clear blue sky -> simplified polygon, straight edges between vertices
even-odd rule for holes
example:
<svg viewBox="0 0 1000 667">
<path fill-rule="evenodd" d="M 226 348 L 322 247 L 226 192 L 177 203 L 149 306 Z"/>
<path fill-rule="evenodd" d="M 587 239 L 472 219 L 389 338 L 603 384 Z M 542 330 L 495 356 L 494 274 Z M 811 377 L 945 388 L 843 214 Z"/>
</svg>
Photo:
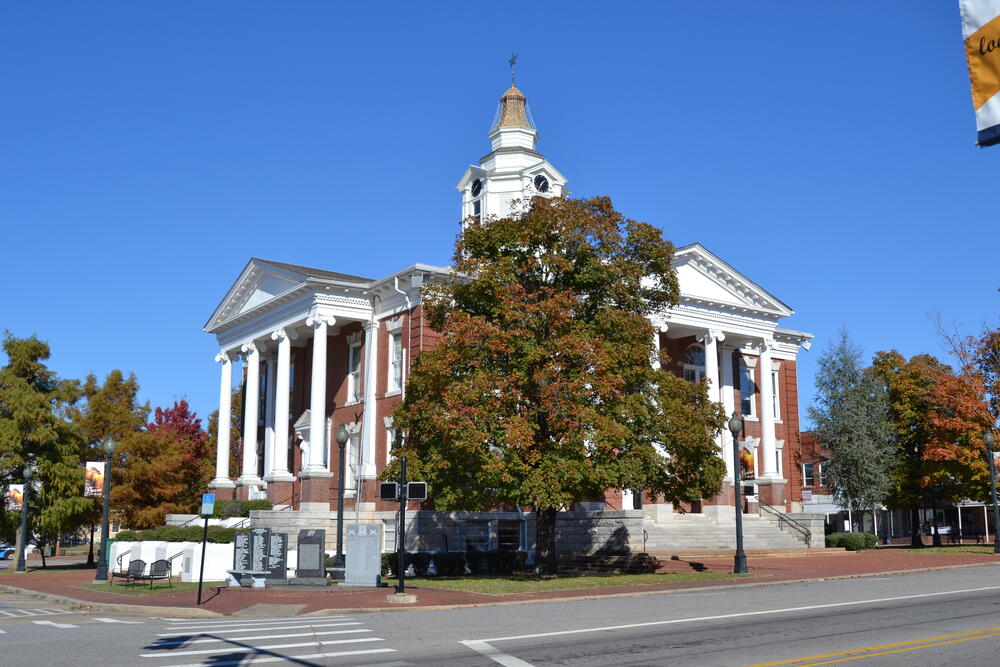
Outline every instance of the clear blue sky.
<svg viewBox="0 0 1000 667">
<path fill-rule="evenodd" d="M 0 6 L 0 280 L 0 328 L 46 339 L 54 349 L 50 365 L 66 378 L 121 369 L 137 373 L 144 399 L 157 406 L 185 396 L 203 417 L 217 407 L 217 347 L 201 328 L 251 255 L 377 278 L 416 262 L 448 264 L 460 214 L 455 184 L 466 166 L 488 152 L 487 130 L 508 79 L 507 57 L 519 53 L 518 79 L 540 131 L 539 149 L 568 177 L 574 196 L 609 194 L 625 215 L 657 224 L 676 245 L 700 242 L 797 310 L 784 325 L 816 334 L 817 345 L 800 357 L 801 413 L 811 396 L 816 357 L 842 325 L 869 354 L 881 349 L 942 354 L 929 312 L 972 329 L 998 312 L 998 166 L 1000 147 L 978 150 L 956 2 L 731 2 L 469 3 L 198 2 L 6 3 Z"/>
</svg>

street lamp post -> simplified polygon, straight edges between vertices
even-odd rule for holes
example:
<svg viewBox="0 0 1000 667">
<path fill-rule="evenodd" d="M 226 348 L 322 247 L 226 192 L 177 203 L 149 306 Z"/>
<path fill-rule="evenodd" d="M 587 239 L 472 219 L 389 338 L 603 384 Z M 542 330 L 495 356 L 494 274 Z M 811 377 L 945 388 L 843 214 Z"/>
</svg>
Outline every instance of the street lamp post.
<svg viewBox="0 0 1000 667">
<path fill-rule="evenodd" d="M 336 433 L 336 440 L 339 447 L 339 469 L 337 515 L 337 550 L 334 562 L 334 568 L 339 570 L 342 575 L 345 562 L 343 548 L 343 524 L 345 481 L 345 448 L 349 438 L 345 425 L 341 424 Z"/>
<path fill-rule="evenodd" d="M 991 428 L 987 430 L 982 434 L 989 466 L 991 483 L 991 496 L 993 508 L 994 526 L 994 554 L 1000 554 L 1000 533 L 997 532 L 1000 527 L 1000 510 L 997 503 L 997 494 L 996 475 L 994 459 L 994 447 L 997 442 Z"/>
<path fill-rule="evenodd" d="M 748 573 L 748 566 L 743 544 L 742 507 L 740 470 L 738 436 L 743 426 L 743 419 L 738 412 L 734 411 L 728 422 L 728 428 L 732 434 L 733 460 L 733 483 L 735 508 L 736 534 L 736 551 L 734 557 L 734 573 Z"/>
<path fill-rule="evenodd" d="M 108 576 L 107 539 L 108 541 L 110 494 L 111 478 L 113 454 L 116 446 L 115 442 L 111 437 L 104 441 L 103 448 L 105 455 L 104 483 L 103 494 L 101 536 L 95 582 L 107 582 Z"/>
<path fill-rule="evenodd" d="M 15 571 L 21 573 L 26 572 L 26 546 L 28 539 L 28 506 L 33 470 L 26 462 L 23 472 L 23 485 L 21 515 L 21 524 L 20 531 L 21 535 L 17 566 Z"/>
</svg>

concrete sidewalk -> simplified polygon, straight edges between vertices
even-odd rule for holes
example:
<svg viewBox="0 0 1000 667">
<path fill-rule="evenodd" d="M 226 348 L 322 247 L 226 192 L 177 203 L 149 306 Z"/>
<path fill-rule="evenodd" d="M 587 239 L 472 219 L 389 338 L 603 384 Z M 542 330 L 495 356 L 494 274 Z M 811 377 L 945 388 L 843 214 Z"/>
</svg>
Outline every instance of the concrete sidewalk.
<svg viewBox="0 0 1000 667">
<path fill-rule="evenodd" d="M 140 596 L 88 590 L 79 586 L 91 583 L 95 571 L 74 558 L 49 558 L 49 570 L 41 570 L 41 561 L 29 560 L 27 574 L 14 574 L 10 569 L 0 571 L 0 587 L 37 594 L 73 607 L 177 617 L 197 617 L 223 615 L 297 615 L 315 613 L 373 611 L 491 605 L 616 596 L 664 594 L 681 590 L 754 586 L 793 581 L 868 576 L 936 569 L 967 567 L 1000 563 L 1000 557 L 989 554 L 934 554 L 891 548 L 855 553 L 824 553 L 802 556 L 748 554 L 750 574 L 748 578 L 593 588 L 577 590 L 495 595 L 463 592 L 429 587 L 407 587 L 407 592 L 417 594 L 417 604 L 402 606 L 385 601 L 392 588 L 372 589 L 298 589 L 290 587 L 260 590 L 206 587 L 203 592 L 203 605 L 197 606 L 197 591 L 163 592 Z M 716 552 L 702 556 L 694 554 L 680 560 L 665 561 L 661 572 L 732 572 L 732 556 Z"/>
</svg>

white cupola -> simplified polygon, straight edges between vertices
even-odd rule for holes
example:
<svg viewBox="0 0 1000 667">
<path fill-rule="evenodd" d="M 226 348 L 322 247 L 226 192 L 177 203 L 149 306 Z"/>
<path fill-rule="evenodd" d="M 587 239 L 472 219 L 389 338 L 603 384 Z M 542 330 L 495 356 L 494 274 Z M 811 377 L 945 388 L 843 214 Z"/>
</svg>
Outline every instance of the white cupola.
<svg viewBox="0 0 1000 667">
<path fill-rule="evenodd" d="M 566 178 L 546 161 L 535 149 L 538 135 L 530 116 L 526 98 L 513 82 L 502 96 L 493 126 L 489 134 L 492 150 L 480 160 L 479 165 L 470 165 L 456 187 L 462 195 L 462 221 L 474 217 L 490 216 L 500 218 L 516 213 L 517 201 L 522 207 L 534 196 L 558 197 L 566 194 Z"/>
</svg>

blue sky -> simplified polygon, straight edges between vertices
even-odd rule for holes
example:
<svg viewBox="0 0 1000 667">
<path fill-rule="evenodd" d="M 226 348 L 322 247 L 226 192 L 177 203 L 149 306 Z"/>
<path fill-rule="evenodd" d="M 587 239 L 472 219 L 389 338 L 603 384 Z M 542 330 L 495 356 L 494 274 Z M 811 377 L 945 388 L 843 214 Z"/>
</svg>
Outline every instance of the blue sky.
<svg viewBox="0 0 1000 667">
<path fill-rule="evenodd" d="M 797 310 L 784 325 L 816 334 L 817 345 L 799 357 L 801 414 L 812 395 L 816 360 L 828 340 L 844 325 L 869 356 L 878 349 L 943 354 L 929 313 L 972 330 L 996 316 L 999 307 L 997 181 L 1000 147 L 978 150 L 957 2 L 732 2 L 703 3 L 369 3 L 283 2 L 5 3 L 0 6 L 0 56 L 4 99 L 0 110 L 0 326 L 21 337 L 35 333 L 53 346 L 51 366 L 66 378 L 121 369 L 137 373 L 144 399 L 161 406 L 184 396 L 203 417 L 217 407 L 216 345 L 201 328 L 249 258 L 257 256 L 378 278 L 415 262 L 448 264 L 459 220 L 459 197 L 453 187 L 466 167 L 488 151 L 487 130 L 509 77 L 506 58 L 518 52 L 518 78 L 540 132 L 539 150 L 568 177 L 574 196 L 608 194 L 626 215 L 658 225 L 677 246 L 698 241 Z"/>
</svg>

